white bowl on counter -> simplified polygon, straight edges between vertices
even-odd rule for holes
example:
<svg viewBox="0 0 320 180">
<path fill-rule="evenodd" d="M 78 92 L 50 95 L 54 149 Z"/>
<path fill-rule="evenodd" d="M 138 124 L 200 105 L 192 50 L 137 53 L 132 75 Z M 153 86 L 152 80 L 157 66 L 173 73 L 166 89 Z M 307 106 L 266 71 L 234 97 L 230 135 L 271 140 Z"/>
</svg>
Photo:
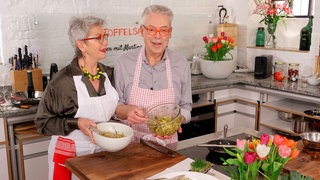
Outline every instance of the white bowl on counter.
<svg viewBox="0 0 320 180">
<path fill-rule="evenodd" d="M 320 83 L 320 79 L 317 77 L 313 77 L 315 76 L 307 78 L 307 81 L 309 85 L 314 85 L 315 86 L 319 84 Z"/>
</svg>

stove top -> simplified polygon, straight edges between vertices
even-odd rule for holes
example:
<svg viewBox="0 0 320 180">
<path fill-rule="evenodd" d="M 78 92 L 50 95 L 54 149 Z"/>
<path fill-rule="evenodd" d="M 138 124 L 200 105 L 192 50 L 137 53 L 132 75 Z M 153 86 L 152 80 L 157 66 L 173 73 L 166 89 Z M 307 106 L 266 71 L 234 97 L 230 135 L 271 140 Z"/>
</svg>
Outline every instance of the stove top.
<svg viewBox="0 0 320 180">
<path fill-rule="evenodd" d="M 192 159 L 201 159 L 209 161 L 215 164 L 214 167 L 214 169 L 226 175 L 228 175 L 228 173 L 223 169 L 227 167 L 220 164 L 222 164 L 222 163 L 220 159 L 221 155 L 221 154 L 210 151 L 208 147 L 203 147 L 193 146 L 191 147 L 179 150 L 178 151 L 179 153 L 184 155 Z M 253 136 L 245 133 L 241 133 L 241 134 L 236 135 L 225 138 L 222 139 L 233 141 L 236 142 L 237 139 L 251 139 L 252 137 Z M 224 159 L 228 159 L 230 157 L 223 157 Z M 210 140 L 208 143 L 211 142 Z"/>
</svg>

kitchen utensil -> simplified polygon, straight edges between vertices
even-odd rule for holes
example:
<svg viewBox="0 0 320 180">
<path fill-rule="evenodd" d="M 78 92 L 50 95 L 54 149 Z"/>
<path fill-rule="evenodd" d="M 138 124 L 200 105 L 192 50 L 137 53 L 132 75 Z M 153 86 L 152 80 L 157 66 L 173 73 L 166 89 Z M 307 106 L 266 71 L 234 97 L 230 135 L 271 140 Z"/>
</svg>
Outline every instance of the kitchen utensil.
<svg viewBox="0 0 320 180">
<path fill-rule="evenodd" d="M 155 142 L 148 140 L 146 140 L 142 138 L 140 139 L 140 143 L 145 145 L 160 152 L 172 157 L 175 157 L 176 155 L 176 153 L 168 148 L 161 145 Z"/>
<path fill-rule="evenodd" d="M 201 73 L 200 67 L 200 63 L 199 61 L 200 57 L 197 55 L 193 56 L 193 58 L 191 68 L 191 74 L 196 75 L 202 74 Z"/>
<path fill-rule="evenodd" d="M 314 109 L 312 110 L 308 110 L 304 111 L 305 114 L 313 116 L 320 116 L 320 110 L 318 109 Z"/>
<path fill-rule="evenodd" d="M 50 67 L 50 81 L 52 79 L 54 75 L 58 72 L 58 67 L 56 63 L 52 63 Z"/>
<path fill-rule="evenodd" d="M 232 145 L 236 145 L 236 142 L 231 140 L 223 139 L 217 139 L 219 140 L 214 140 L 207 143 L 210 144 L 219 145 L 221 146 L 208 147 L 209 151 L 210 151 L 206 158 L 207 159 L 208 159 L 212 162 L 216 164 L 220 164 L 220 166 L 223 162 L 221 159 L 221 158 L 226 159 L 233 158 L 227 153 L 226 153 L 224 148 L 223 145 L 229 146 Z M 230 147 L 224 147 L 230 150 L 232 148 Z"/>
<path fill-rule="evenodd" d="M 232 145 L 226 144 L 222 145 L 224 144 L 200 144 L 196 146 L 201 147 L 222 147 L 229 148 L 238 147 L 236 145 Z"/>
<path fill-rule="evenodd" d="M 224 126 L 224 138 L 228 137 L 227 136 L 228 126 L 226 123 Z"/>
<path fill-rule="evenodd" d="M 298 133 L 302 133 L 307 131 L 308 129 L 309 122 L 307 121 L 302 117 L 299 119 L 294 120 L 293 125 L 294 123 L 293 128 L 294 132 Z"/>
<path fill-rule="evenodd" d="M 226 18 L 227 14 L 227 9 L 222 6 L 217 6 L 222 8 L 219 10 L 219 23 L 221 24 L 225 23 L 224 19 Z"/>
<path fill-rule="evenodd" d="M 317 150 L 320 150 L 320 132 L 304 132 L 306 133 L 301 133 L 300 135 L 303 140 L 303 143 L 306 148 Z"/>
<path fill-rule="evenodd" d="M 28 82 L 28 86 L 27 91 L 28 89 L 27 93 L 28 91 L 28 98 L 34 98 L 35 96 L 35 91 L 33 81 L 32 75 L 32 71 L 30 70 L 27 71 Z"/>
<path fill-rule="evenodd" d="M 130 126 L 120 123 L 109 122 L 105 122 L 103 123 L 98 123 L 97 126 L 97 131 L 95 128 L 91 127 L 93 133 L 93 137 L 96 144 L 106 151 L 111 152 L 116 152 L 121 150 L 126 147 L 130 142 L 132 138 L 133 134 L 133 130 Z M 117 133 L 115 132 L 121 133 L 125 136 L 124 137 L 114 138 L 104 136 L 99 133 L 100 132 L 106 132 Z"/>
</svg>

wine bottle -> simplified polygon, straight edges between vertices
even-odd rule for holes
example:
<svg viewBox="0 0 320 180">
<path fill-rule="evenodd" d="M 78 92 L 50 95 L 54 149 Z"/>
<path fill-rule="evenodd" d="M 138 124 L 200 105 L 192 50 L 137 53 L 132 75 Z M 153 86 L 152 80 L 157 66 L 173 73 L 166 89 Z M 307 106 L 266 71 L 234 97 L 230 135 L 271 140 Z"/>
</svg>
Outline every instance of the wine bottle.
<svg viewBox="0 0 320 180">
<path fill-rule="evenodd" d="M 309 16 L 309 20 L 307 25 L 301 29 L 300 34 L 300 45 L 299 49 L 301 50 L 310 50 L 311 42 L 312 31 L 313 23 L 313 16 Z M 301 45 L 301 44 L 305 44 L 306 42 L 304 41 L 308 41 L 308 46 Z M 308 35 L 308 40 L 305 40 L 306 36 L 306 32 Z M 301 49 L 301 47 L 305 47 L 303 48 Z"/>
</svg>

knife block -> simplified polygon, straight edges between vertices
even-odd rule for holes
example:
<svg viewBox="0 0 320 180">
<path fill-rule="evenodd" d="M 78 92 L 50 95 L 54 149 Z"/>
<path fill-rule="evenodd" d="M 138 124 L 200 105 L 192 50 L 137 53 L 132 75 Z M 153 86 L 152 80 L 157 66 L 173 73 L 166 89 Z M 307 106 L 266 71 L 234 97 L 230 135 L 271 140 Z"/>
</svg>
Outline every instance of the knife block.
<svg viewBox="0 0 320 180">
<path fill-rule="evenodd" d="M 28 88 L 28 83 L 27 70 L 23 70 L 19 71 L 15 70 L 11 70 L 12 87 L 12 91 L 17 92 L 23 92 L 23 91 L 27 92 Z M 31 70 L 32 74 L 32 78 L 35 91 L 43 91 L 43 85 L 42 70 L 40 69 L 33 69 Z"/>
</svg>

